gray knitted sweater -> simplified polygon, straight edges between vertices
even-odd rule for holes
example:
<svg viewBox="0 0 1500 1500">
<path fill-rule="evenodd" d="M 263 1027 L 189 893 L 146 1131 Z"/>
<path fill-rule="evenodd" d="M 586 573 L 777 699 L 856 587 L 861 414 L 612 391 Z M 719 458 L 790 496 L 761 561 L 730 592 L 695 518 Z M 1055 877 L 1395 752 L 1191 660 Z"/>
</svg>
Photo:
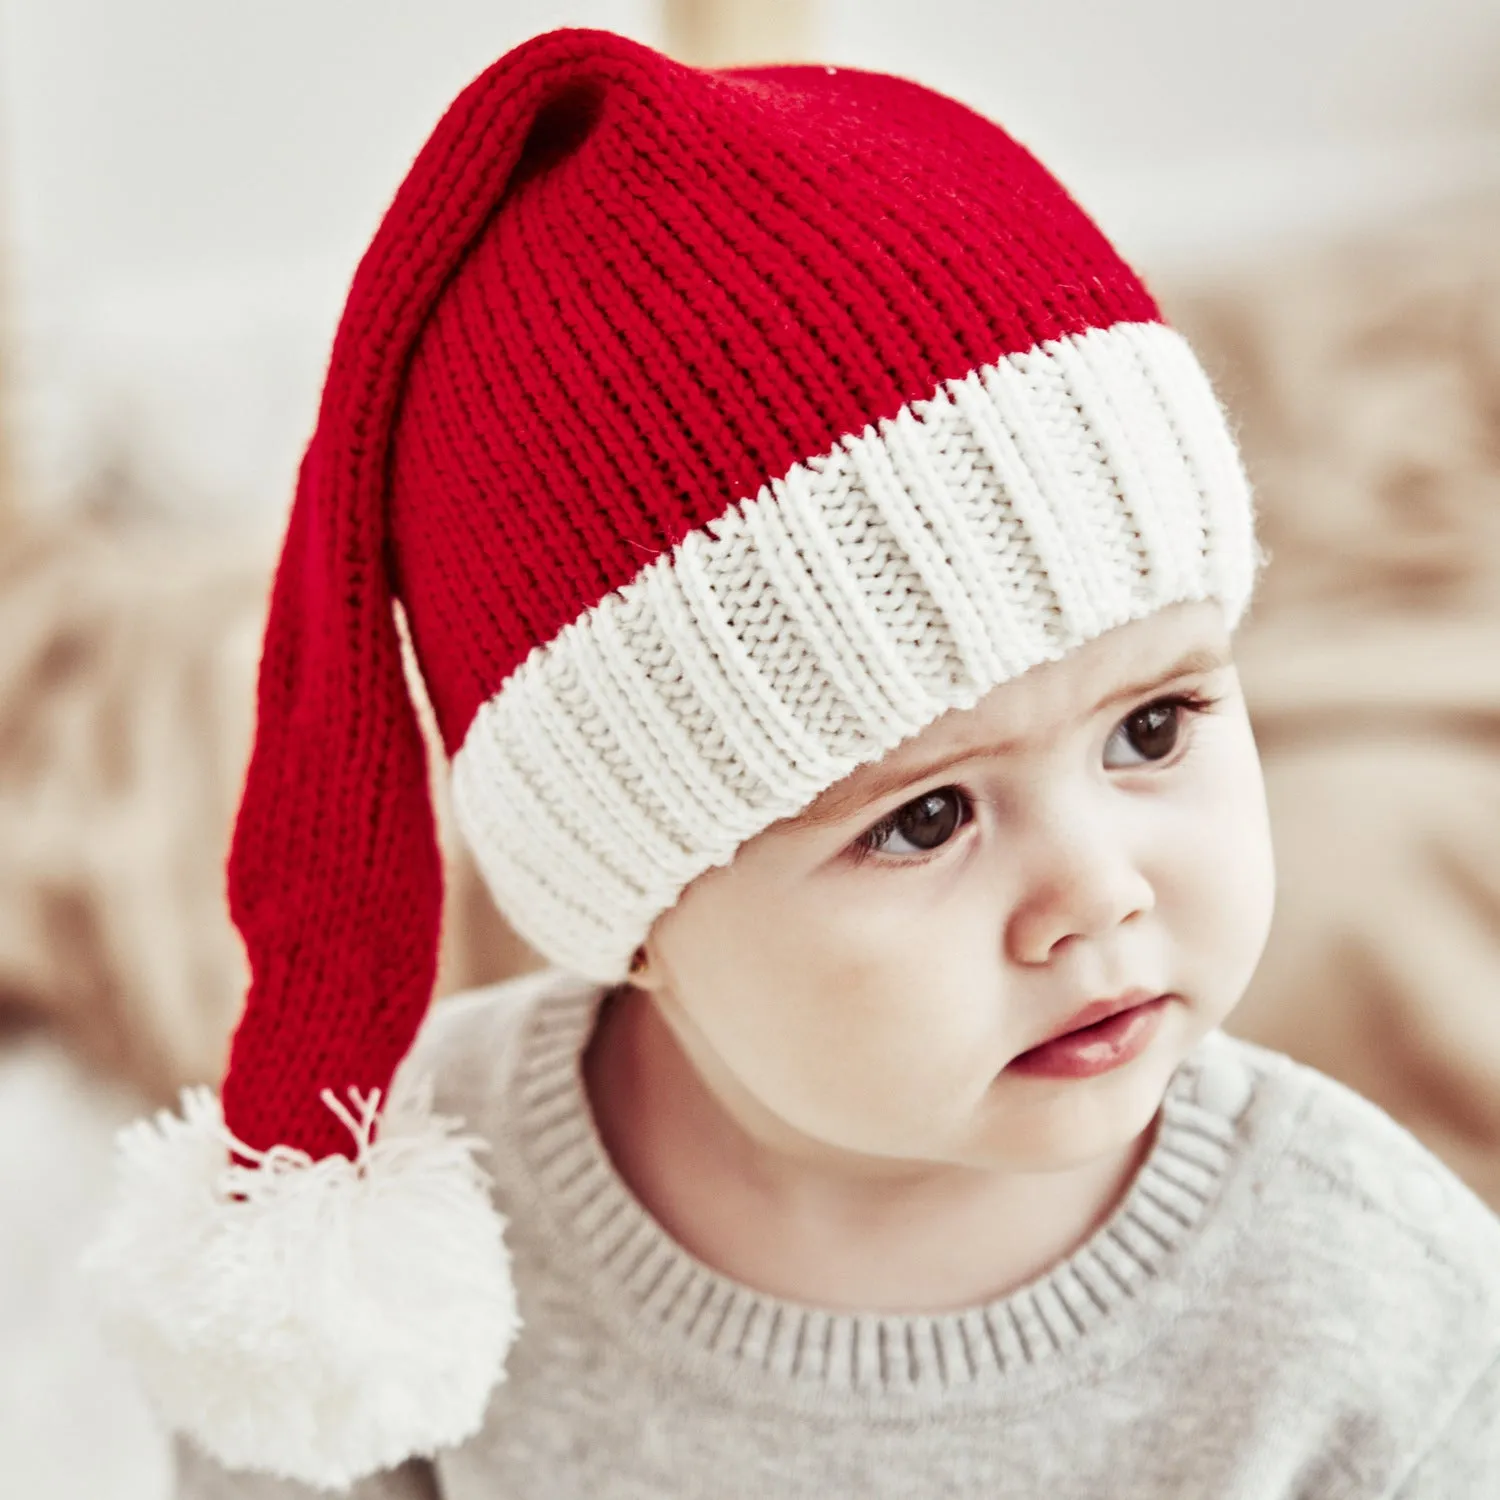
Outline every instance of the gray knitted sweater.
<svg viewBox="0 0 1500 1500">
<path fill-rule="evenodd" d="M 690 1259 L 644 1212 L 616 1175 L 593 1129 L 577 1066 L 598 1002 L 598 990 L 546 974 L 439 1004 L 410 1062 L 436 1076 L 439 1104 L 488 1140 L 497 1199 L 507 1218 L 524 1327 L 481 1432 L 464 1446 L 356 1486 L 362 1500 L 597 1500 L 882 1497 L 1045 1497 L 1049 1500 L 1337 1500 L 1348 1497 L 1496 1500 L 1500 1495 L 1500 1222 L 1401 1128 L 1344 1088 L 1284 1058 L 1214 1033 L 1177 1072 L 1151 1154 L 1112 1220 L 1067 1261 L 1021 1292 L 968 1312 L 930 1316 L 834 1315 L 755 1294 Z M 281 1500 L 310 1493 L 288 1483 L 225 1473 L 184 1446 L 179 1451 L 180 1496 Z"/>
</svg>

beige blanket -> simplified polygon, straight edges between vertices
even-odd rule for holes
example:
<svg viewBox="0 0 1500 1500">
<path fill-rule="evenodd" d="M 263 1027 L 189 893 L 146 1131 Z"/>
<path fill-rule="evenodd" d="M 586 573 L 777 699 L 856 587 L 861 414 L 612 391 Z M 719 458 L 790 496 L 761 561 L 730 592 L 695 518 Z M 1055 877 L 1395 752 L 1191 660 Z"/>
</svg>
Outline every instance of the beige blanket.
<svg viewBox="0 0 1500 1500">
<path fill-rule="evenodd" d="M 1472 204 L 1420 229 L 1302 259 L 1181 300 L 1173 310 L 1204 353 L 1240 426 L 1273 559 L 1238 652 L 1266 769 L 1278 853 L 1279 909 L 1266 959 L 1231 1028 L 1300 1056 L 1367 1093 L 1412 1127 L 1500 1208 L 1500 203 Z"/>
</svg>

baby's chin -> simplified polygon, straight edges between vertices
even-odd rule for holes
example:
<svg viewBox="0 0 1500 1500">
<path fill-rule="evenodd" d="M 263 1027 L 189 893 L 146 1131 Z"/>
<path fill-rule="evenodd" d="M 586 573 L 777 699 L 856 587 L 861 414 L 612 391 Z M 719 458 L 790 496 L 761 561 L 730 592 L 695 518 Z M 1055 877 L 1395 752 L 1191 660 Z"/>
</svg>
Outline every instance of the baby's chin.
<svg viewBox="0 0 1500 1500">
<path fill-rule="evenodd" d="M 948 1120 L 940 1130 L 931 1130 L 932 1116 L 895 1125 L 887 1118 L 878 1131 L 850 1129 L 842 1136 L 841 1147 L 899 1177 L 903 1166 L 919 1176 L 935 1167 L 1023 1175 L 1065 1172 L 1115 1160 L 1140 1144 L 1151 1131 L 1172 1073 L 1152 1067 L 1101 1090 L 1099 1079 L 1029 1090 L 1026 1099 L 1006 1098 L 996 1089 L 968 1120 Z"/>
</svg>

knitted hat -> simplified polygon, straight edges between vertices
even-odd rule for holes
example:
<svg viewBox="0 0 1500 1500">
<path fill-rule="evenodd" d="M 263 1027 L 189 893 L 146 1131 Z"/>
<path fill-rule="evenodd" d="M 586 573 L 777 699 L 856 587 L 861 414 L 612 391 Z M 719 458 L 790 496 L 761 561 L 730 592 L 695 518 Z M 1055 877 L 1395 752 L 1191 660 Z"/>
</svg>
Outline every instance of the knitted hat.
<svg viewBox="0 0 1500 1500">
<path fill-rule="evenodd" d="M 698 71 L 609 33 L 561 30 L 518 47 L 463 91 L 418 157 L 354 277 L 275 580 L 260 676 L 258 729 L 229 867 L 231 904 L 254 974 L 219 1104 L 205 1091 L 125 1138 L 123 1192 L 94 1264 L 165 1415 L 223 1461 L 331 1485 L 463 1438 L 477 1428 L 517 1324 L 498 1219 L 467 1141 L 391 1082 L 429 1003 L 439 935 L 440 872 L 419 727 L 405 688 L 392 602 L 402 603 L 448 755 L 459 823 L 500 906 L 523 935 L 559 966 L 617 982 L 652 923 L 698 874 L 941 715 L 1113 628 L 1180 601 L 1214 599 L 1237 624 L 1259 565 L 1247 485 L 1209 383 L 1139 281 L 1048 173 L 1003 131 L 957 103 L 895 77 L 817 66 Z"/>
</svg>

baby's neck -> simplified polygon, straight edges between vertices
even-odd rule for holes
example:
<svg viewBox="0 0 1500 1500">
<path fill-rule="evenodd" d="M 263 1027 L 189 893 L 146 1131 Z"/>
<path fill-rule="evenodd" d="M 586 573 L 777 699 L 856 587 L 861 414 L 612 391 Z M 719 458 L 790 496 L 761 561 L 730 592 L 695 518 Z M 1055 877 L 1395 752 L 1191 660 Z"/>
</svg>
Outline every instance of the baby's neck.
<svg viewBox="0 0 1500 1500">
<path fill-rule="evenodd" d="M 846 1172 L 766 1146 L 741 1126 L 708 1089 L 647 997 L 627 990 L 607 1001 L 585 1056 L 585 1083 L 597 1126 L 616 1168 L 641 1203 L 678 1244 L 717 1272 L 763 1293 L 832 1310 L 910 1313 L 946 1311 L 1001 1297 L 1047 1271 L 1084 1242 L 1119 1202 L 1149 1148 L 1149 1132 L 1109 1158 L 1070 1171 L 1020 1175 L 935 1164 L 868 1173 Z"/>
</svg>

